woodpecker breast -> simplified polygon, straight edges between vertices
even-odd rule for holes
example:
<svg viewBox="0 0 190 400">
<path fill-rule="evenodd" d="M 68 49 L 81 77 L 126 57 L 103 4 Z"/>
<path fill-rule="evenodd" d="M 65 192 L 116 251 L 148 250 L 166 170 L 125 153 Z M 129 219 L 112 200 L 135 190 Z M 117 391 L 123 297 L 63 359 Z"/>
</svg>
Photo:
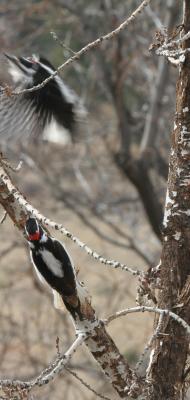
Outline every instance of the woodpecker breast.
<svg viewBox="0 0 190 400">
<path fill-rule="evenodd" d="M 76 122 L 78 114 L 82 113 L 84 109 L 79 98 L 65 83 L 57 74 L 56 76 L 40 89 L 33 92 L 28 92 L 21 95 L 8 95 L 4 92 L 0 91 L 0 139 L 9 140 L 7 139 L 16 140 L 22 136 L 27 137 L 32 135 L 37 137 L 45 132 L 49 132 L 48 128 L 55 125 L 61 129 L 65 129 L 69 131 L 71 135 L 74 135 Z M 16 56 L 6 55 L 9 63 L 9 70 L 15 85 L 15 89 L 18 91 L 31 88 L 41 83 L 53 73 L 55 69 L 46 58 L 33 56 L 32 58 L 14 57 Z"/>
</svg>

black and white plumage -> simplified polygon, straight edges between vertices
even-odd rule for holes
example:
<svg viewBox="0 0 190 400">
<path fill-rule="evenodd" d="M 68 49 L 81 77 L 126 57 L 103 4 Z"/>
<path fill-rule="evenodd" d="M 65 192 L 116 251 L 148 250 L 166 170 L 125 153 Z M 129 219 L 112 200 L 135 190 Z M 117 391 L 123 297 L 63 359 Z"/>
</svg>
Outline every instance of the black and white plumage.
<svg viewBox="0 0 190 400">
<path fill-rule="evenodd" d="M 42 135 L 46 136 L 52 127 L 55 131 L 55 128 L 61 130 L 64 128 L 74 135 L 76 118 L 83 109 L 80 99 L 64 82 L 60 76 L 57 75 L 42 88 L 33 92 L 29 92 L 19 96 L 15 95 L 10 96 L 0 90 L 0 139 L 8 140 L 6 139 L 16 140 L 22 136 L 26 137 L 31 135 L 36 136 Z M 14 56 L 6 54 L 9 64 L 9 71 L 15 85 L 15 90 L 21 90 L 30 88 L 39 84 L 51 75 L 56 70 L 47 59 L 35 56 L 27 58 Z"/>
<path fill-rule="evenodd" d="M 63 244 L 56 239 L 50 236 L 42 227 L 35 218 L 30 217 L 26 222 L 25 229 L 26 236 L 30 249 L 30 255 L 34 267 L 40 280 L 50 286 L 53 292 L 54 298 L 54 304 L 56 308 L 61 308 L 60 303 L 63 307 L 63 302 L 59 300 L 61 296 L 71 296 L 76 294 L 76 277 L 74 268 L 71 260 Z"/>
</svg>

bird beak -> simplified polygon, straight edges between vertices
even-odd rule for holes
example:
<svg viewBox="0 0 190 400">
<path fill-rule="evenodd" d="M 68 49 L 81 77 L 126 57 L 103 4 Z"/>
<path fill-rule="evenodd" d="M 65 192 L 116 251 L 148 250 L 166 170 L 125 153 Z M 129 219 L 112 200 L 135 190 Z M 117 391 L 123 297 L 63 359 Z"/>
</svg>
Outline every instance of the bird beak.
<svg viewBox="0 0 190 400">
<path fill-rule="evenodd" d="M 23 68 L 22 64 L 19 59 L 19 58 L 16 57 L 16 56 L 5 53 L 4 54 L 7 59 L 8 59 L 10 66 L 14 68 L 14 72 L 15 70 L 15 66 L 17 70 L 20 71 L 25 74 L 26 73 L 24 68 Z"/>
<path fill-rule="evenodd" d="M 32 69 L 33 67 L 34 62 L 33 61 L 23 57 L 19 57 L 19 58 L 13 55 L 12 55 L 5 53 L 4 54 L 7 59 L 8 59 L 9 63 L 14 65 L 15 66 L 20 70 L 26 74 L 27 72 L 28 74 L 29 69 Z"/>
<path fill-rule="evenodd" d="M 4 53 L 4 56 L 12 63 L 18 66 L 19 68 L 19 60 L 16 56 L 8 54 L 9 53 Z"/>
</svg>

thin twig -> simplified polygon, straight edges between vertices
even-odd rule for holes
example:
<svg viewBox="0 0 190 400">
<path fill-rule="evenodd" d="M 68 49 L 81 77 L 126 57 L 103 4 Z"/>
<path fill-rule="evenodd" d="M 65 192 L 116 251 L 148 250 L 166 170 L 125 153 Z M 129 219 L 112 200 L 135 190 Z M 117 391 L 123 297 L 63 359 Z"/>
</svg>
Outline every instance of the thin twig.
<svg viewBox="0 0 190 400">
<path fill-rule="evenodd" d="M 118 318 L 126 315 L 131 313 L 142 312 L 158 313 L 159 314 L 169 316 L 182 325 L 189 335 L 190 335 L 190 327 L 186 322 L 186 321 L 176 314 L 171 311 L 167 309 L 161 309 L 156 307 L 142 306 L 136 306 L 138 307 L 129 308 L 119 311 L 111 315 L 106 319 L 105 318 L 104 322 L 106 325 Z"/>
<path fill-rule="evenodd" d="M 173 47 L 178 46 L 184 42 L 184 41 L 189 39 L 190 37 L 190 31 L 187 32 L 187 33 L 178 39 L 176 40 L 171 41 L 167 43 L 164 43 L 161 47 L 164 51 L 164 49 L 168 49 Z"/>
<path fill-rule="evenodd" d="M 13 91 L 12 94 L 16 95 L 23 94 L 28 92 L 32 92 L 38 90 L 42 88 L 60 72 L 64 68 L 77 60 L 84 54 L 88 52 L 88 51 L 97 47 L 104 41 L 105 41 L 109 40 L 113 38 L 126 28 L 129 24 L 133 22 L 136 18 L 150 2 L 152 0 L 143 0 L 142 2 L 132 14 L 122 23 L 114 30 L 105 35 L 102 36 L 98 38 L 94 41 L 89 43 L 71 57 L 61 65 L 57 68 L 57 70 L 41 83 L 31 88 L 18 91 Z"/>
<path fill-rule="evenodd" d="M 79 381 L 81 382 L 83 386 L 84 386 L 90 391 L 96 395 L 98 397 L 104 400 L 111 400 L 110 398 L 99 393 L 94 389 L 86 382 L 77 374 L 69 368 L 67 367 L 64 369 L 67 371 Z"/>
<path fill-rule="evenodd" d="M 29 203 L 26 200 L 23 196 L 12 183 L 9 177 L 2 166 L 0 166 L 0 178 L 3 182 L 7 188 L 9 192 L 15 199 L 24 210 L 31 215 L 35 216 L 40 222 L 54 229 L 59 231 L 74 242 L 88 254 L 101 263 L 107 265 L 116 269 L 119 268 L 130 273 L 135 276 L 140 276 L 144 273 L 141 271 L 127 266 L 127 265 L 114 260 L 109 260 L 103 257 L 95 251 L 89 247 L 83 242 L 69 231 L 61 224 L 59 224 L 46 217 L 42 214 L 35 208 Z"/>
<path fill-rule="evenodd" d="M 50 32 L 50 33 L 55 41 L 59 43 L 59 45 L 65 49 L 66 50 L 75 55 L 77 53 L 75 52 L 69 47 L 58 38 L 57 34 L 53 31 Z"/>
<path fill-rule="evenodd" d="M 63 356 L 59 357 L 56 363 L 54 362 L 53 364 L 54 368 L 49 367 L 43 371 L 40 375 L 30 381 L 15 380 L 9 379 L 4 379 L 0 380 L 0 388 L 8 388 L 23 389 L 27 389 L 29 390 L 35 386 L 42 386 L 49 383 L 52 379 L 65 368 L 65 366 L 70 360 L 72 356 L 75 352 L 78 347 L 83 343 L 86 338 L 86 334 L 82 333 L 84 334 L 79 334 L 71 346 Z"/>
</svg>

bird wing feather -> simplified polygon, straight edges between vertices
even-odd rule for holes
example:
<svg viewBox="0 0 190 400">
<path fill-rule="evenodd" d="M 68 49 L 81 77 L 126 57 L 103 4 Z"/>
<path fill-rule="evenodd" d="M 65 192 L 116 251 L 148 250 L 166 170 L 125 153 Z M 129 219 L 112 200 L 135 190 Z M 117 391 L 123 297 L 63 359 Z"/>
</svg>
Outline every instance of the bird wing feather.
<svg viewBox="0 0 190 400">
<path fill-rule="evenodd" d="M 10 137 L 13 141 L 23 136 L 27 138 L 31 135 L 37 137 L 43 129 L 43 124 L 41 124 L 35 108 L 31 101 L 27 97 L 23 95 L 17 96 L 9 96 L 4 93 L 0 93 L 0 139 L 8 140 Z"/>
</svg>

